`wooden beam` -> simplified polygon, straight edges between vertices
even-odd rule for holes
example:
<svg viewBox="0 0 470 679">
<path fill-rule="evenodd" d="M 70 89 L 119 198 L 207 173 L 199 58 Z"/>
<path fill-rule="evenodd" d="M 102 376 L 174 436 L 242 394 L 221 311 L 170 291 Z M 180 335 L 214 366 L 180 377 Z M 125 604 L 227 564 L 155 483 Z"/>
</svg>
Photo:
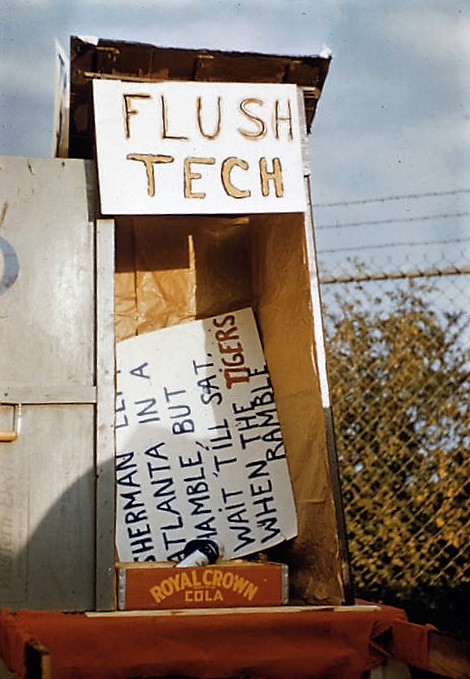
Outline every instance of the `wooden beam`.
<svg viewBox="0 0 470 679">
<path fill-rule="evenodd" d="M 27 642 L 25 649 L 25 679 L 51 679 L 52 675 L 51 670 L 51 657 L 49 652 L 37 642 Z"/>
<path fill-rule="evenodd" d="M 470 642 L 459 639 L 450 635 L 435 631 L 430 631 L 429 636 L 429 671 L 451 679 L 468 679 L 470 676 Z"/>
</svg>

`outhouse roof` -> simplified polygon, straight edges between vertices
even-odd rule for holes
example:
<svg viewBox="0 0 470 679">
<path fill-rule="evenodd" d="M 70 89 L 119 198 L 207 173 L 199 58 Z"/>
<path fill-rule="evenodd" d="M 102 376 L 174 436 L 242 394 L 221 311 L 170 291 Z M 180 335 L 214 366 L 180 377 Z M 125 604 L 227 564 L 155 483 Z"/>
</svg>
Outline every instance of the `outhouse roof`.
<svg viewBox="0 0 470 679">
<path fill-rule="evenodd" d="M 229 52 L 214 50 L 159 47 L 149 44 L 101 39 L 89 39 L 73 36 L 71 40 L 71 83 L 69 153 L 71 157 L 94 158 L 94 146 L 92 88 L 91 83 L 94 78 L 108 78 L 148 82 L 165 80 L 223 82 L 292 83 L 302 87 L 304 96 L 307 130 L 310 131 L 317 104 L 321 94 L 331 61 L 331 56 L 292 56 L 265 54 L 252 52 Z"/>
</svg>

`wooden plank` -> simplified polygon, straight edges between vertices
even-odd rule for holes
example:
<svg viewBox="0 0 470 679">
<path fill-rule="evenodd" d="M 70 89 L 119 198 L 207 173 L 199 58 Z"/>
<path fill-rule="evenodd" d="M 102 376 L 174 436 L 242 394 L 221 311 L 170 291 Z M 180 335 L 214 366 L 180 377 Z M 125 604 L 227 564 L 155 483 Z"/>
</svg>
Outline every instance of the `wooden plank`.
<svg viewBox="0 0 470 679">
<path fill-rule="evenodd" d="M 0 399 L 23 403 L 21 432 L 14 441 L 0 444 L 0 520 L 2 579 L 0 585 L 0 604 L 15 608 L 82 610 L 94 605 L 95 556 L 94 552 L 95 498 L 94 445 L 95 409 L 94 226 L 90 216 L 95 213 L 90 201 L 91 164 L 79 160 L 0 158 L 0 194 L 2 198 L 2 255 L 8 258 L 7 277 L 2 276 L 0 330 L 3 350 L 0 354 L 0 372 L 3 388 Z"/>
<path fill-rule="evenodd" d="M 2 293 L 2 345 L 9 349 L 0 353 L 0 373 L 2 382 L 8 385 L 58 385 L 63 384 L 92 386 L 94 382 L 94 344 L 89 340 L 94 321 L 93 276 L 94 263 L 93 252 L 93 227 L 88 217 L 86 166 L 83 161 L 69 161 L 2 157 L 0 161 L 0 192 L 3 202 L 3 215 L 2 236 L 14 251 L 17 261 L 18 275 L 12 284 Z"/>
<path fill-rule="evenodd" d="M 11 608 L 57 608 L 82 610 L 93 605 L 94 554 L 93 533 L 90 527 L 94 519 L 94 476 L 92 471 L 93 431 L 88 427 L 93 408 L 87 404 L 70 408 L 62 406 L 23 406 L 22 431 L 15 442 L 1 445 L 0 466 L 0 493 L 2 500 L 0 511 L 2 578 L 0 589 L 0 602 Z M 82 453 L 88 448 L 90 458 Z"/>
<path fill-rule="evenodd" d="M 369 675 L 368 679 L 413 679 L 407 664 L 392 658 L 390 658 L 378 667 L 371 669 Z"/>
<path fill-rule="evenodd" d="M 51 657 L 49 652 L 37 642 L 27 642 L 25 649 L 25 679 L 51 679 L 52 675 L 51 664 Z"/>
<path fill-rule="evenodd" d="M 97 279 L 96 283 L 97 365 L 97 389 L 96 472 L 97 479 L 96 488 L 96 610 L 112 610 L 115 606 L 114 534 L 115 520 L 114 423 L 115 396 L 114 391 L 115 369 L 114 294 L 114 220 L 98 220 L 96 236 L 96 261 Z"/>
<path fill-rule="evenodd" d="M 334 613 L 342 614 L 350 612 L 367 614 L 373 611 L 380 611 L 380 605 L 360 606 L 330 606 L 326 605 L 322 606 L 296 606 L 284 605 L 282 606 L 256 607 L 234 608 L 202 609 L 176 609 L 143 611 L 139 610 L 135 611 L 126 611 L 98 612 L 90 611 L 85 613 L 86 616 L 91 618 L 100 617 L 128 617 L 177 616 L 218 615 L 263 614 L 270 613 L 268 614 L 280 613 L 287 615 L 302 613 L 312 613 L 328 611 Z"/>
<path fill-rule="evenodd" d="M 330 408 L 330 399 L 326 357 L 325 340 L 322 319 L 322 308 L 319 283 L 319 275 L 313 223 L 311 194 L 310 189 L 310 171 L 309 154 L 305 118 L 301 127 L 304 131 L 304 138 L 302 147 L 304 158 L 304 173 L 305 189 L 307 196 L 307 209 L 305 215 L 305 238 L 310 278 L 310 291 L 312 302 L 312 320 L 315 342 L 315 357 L 319 378 L 322 403 L 324 408 Z M 299 95 L 299 112 L 303 113 L 302 99 Z"/>
<path fill-rule="evenodd" d="M 27 524 L 22 534 L 23 540 L 17 542 L 13 562 L 24 567 L 25 579 L 18 583 L 17 596 L 14 601 L 15 607 L 66 610 L 87 610 L 94 606 L 95 559 L 94 552 L 95 490 L 94 457 L 94 406 L 85 404 L 70 406 L 57 405 L 43 406 L 24 406 L 22 432 L 17 441 L 10 445 L 15 447 L 11 454 L 19 459 L 14 487 L 23 498 Z"/>
<path fill-rule="evenodd" d="M 17 675 L 12 672 L 10 672 L 5 664 L 1 658 L 0 659 L 0 679 L 17 679 Z"/>
<path fill-rule="evenodd" d="M 88 403 L 92 404 L 96 402 L 96 387 L 89 385 L 46 385 L 42 386 L 36 385 L 6 385 L 0 384 L 0 403 L 19 403 L 23 405 L 30 404 L 28 405 L 61 404 Z"/>
<path fill-rule="evenodd" d="M 303 145 L 305 176 L 305 188 L 307 195 L 307 207 L 304 224 L 306 249 L 309 264 L 310 282 L 310 291 L 312 303 L 312 319 L 315 349 L 315 360 L 318 372 L 320 392 L 324 416 L 329 473 L 335 509 L 335 515 L 339 546 L 339 554 L 344 595 L 344 602 L 349 605 L 354 603 L 354 588 L 342 495 L 338 462 L 334 432 L 333 418 L 327 367 L 326 346 L 323 324 L 323 313 L 313 219 L 313 210 L 310 186 L 310 168 L 307 139 L 307 125 L 304 117 L 302 128 L 305 132 Z M 302 98 L 299 92 L 299 112 L 303 112 Z"/>
<path fill-rule="evenodd" d="M 447 634 L 441 633 L 437 631 L 429 631 L 429 671 L 453 679 L 468 679 L 470 676 L 470 642 L 459 639 Z"/>
</svg>

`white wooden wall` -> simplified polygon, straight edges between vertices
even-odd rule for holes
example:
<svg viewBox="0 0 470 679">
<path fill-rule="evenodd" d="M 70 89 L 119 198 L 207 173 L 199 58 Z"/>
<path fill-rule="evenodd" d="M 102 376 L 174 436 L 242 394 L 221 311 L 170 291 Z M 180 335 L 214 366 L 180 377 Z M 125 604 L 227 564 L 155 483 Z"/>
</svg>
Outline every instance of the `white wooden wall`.
<svg viewBox="0 0 470 679">
<path fill-rule="evenodd" d="M 15 406 L 5 404 L 21 404 L 21 430 L 14 441 L 0 443 L 0 607 L 72 610 L 91 610 L 113 606 L 113 534 L 114 530 L 113 479 L 113 387 L 114 371 L 112 319 L 113 241 L 112 222 L 95 222 L 93 200 L 96 193 L 92 164 L 81 160 L 0 158 L 0 430 L 12 430 Z"/>
</svg>

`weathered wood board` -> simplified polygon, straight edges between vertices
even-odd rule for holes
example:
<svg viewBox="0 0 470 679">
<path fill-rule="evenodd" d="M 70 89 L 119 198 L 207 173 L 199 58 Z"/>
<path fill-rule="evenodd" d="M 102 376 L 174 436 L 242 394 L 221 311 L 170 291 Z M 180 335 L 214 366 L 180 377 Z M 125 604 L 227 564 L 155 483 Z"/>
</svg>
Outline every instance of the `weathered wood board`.
<svg viewBox="0 0 470 679">
<path fill-rule="evenodd" d="M 2 198 L 0 236 L 0 429 L 7 430 L 17 404 L 21 404 L 21 428 L 13 442 L 0 442 L 0 600 L 1 606 L 70 610 L 92 610 L 102 595 L 96 592 L 96 554 L 101 554 L 96 537 L 97 515 L 95 433 L 97 412 L 96 327 L 95 225 L 91 197 L 94 189 L 92 163 L 76 160 L 50 160 L 3 157 L 0 161 L 0 194 Z M 108 265 L 108 278 L 113 274 L 111 261 Z M 111 574 L 108 587 L 111 591 L 113 583 Z M 113 599 L 108 594 L 108 607 Z M 108 474 L 112 478 L 110 462 Z"/>
</svg>

